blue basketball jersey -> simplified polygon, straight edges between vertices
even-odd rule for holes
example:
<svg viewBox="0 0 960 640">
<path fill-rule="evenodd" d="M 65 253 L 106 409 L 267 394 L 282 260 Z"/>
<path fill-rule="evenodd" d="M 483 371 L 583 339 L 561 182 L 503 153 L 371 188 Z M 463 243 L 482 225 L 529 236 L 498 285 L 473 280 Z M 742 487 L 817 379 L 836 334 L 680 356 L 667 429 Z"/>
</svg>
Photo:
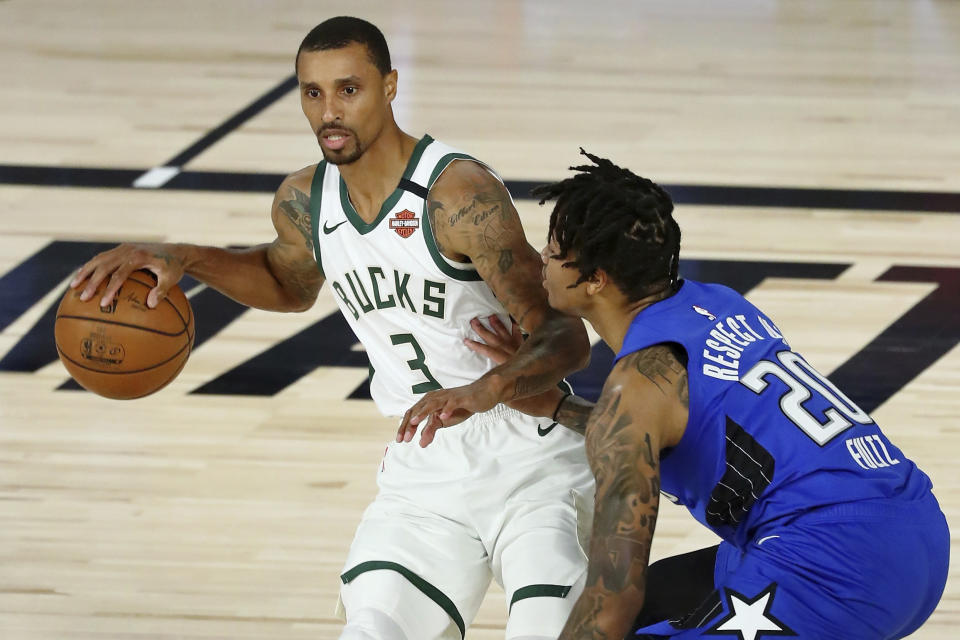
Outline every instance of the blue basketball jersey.
<svg viewBox="0 0 960 640">
<path fill-rule="evenodd" d="M 642 310 L 632 322 L 616 359 L 658 343 L 677 343 L 688 355 L 689 413 L 687 426 L 679 445 L 661 452 L 661 488 L 668 498 L 686 506 L 695 518 L 741 550 L 763 525 L 829 505 L 879 499 L 915 500 L 930 493 L 931 480 L 882 434 L 876 422 L 791 348 L 773 321 L 738 293 L 724 286 L 685 280 L 674 295 Z"/>
</svg>

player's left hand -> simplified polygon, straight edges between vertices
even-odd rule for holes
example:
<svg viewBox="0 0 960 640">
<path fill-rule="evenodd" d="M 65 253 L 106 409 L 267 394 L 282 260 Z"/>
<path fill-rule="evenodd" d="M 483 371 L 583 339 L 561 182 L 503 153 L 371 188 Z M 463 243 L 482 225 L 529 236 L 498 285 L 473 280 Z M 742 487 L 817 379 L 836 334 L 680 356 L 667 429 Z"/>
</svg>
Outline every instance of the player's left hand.
<svg viewBox="0 0 960 640">
<path fill-rule="evenodd" d="M 520 326 L 511 318 L 511 328 L 507 329 L 497 315 L 492 315 L 487 318 L 490 327 L 489 329 L 476 317 L 471 322 L 471 326 L 481 339 L 481 341 L 467 339 L 463 342 L 473 351 L 488 358 L 497 364 L 502 364 L 515 354 L 523 343 L 524 339 Z"/>
<path fill-rule="evenodd" d="M 496 392 L 482 378 L 472 384 L 454 388 L 431 391 L 426 394 L 406 412 L 397 434 L 396 442 L 408 442 L 412 440 L 418 426 L 425 419 L 429 420 L 421 431 L 420 446 L 426 448 L 433 440 L 437 429 L 448 427 L 461 423 L 474 414 L 488 411 L 498 404 L 499 398 Z"/>
</svg>

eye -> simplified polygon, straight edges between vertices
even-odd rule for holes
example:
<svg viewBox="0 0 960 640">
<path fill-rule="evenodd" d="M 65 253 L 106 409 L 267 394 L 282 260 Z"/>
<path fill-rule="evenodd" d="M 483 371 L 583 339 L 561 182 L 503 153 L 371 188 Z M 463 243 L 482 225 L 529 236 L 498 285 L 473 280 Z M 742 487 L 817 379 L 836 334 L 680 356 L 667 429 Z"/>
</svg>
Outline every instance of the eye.
<svg viewBox="0 0 960 640">
<path fill-rule="evenodd" d="M 306 92 L 307 96 L 313 99 L 319 98 L 320 94 L 320 93 L 318 89 L 308 89 Z"/>
<path fill-rule="evenodd" d="M 342 89 L 343 93 L 350 96 L 354 95 L 358 92 L 358 88 L 354 86 L 347 86 Z"/>
</svg>

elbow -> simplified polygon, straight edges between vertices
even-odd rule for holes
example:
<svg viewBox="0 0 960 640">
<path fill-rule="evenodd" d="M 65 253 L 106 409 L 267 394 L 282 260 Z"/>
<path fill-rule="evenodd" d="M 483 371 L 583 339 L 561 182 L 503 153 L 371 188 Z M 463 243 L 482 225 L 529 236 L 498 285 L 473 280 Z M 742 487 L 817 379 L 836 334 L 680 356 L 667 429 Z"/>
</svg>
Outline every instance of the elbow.
<svg viewBox="0 0 960 640">
<path fill-rule="evenodd" d="M 304 312 L 312 308 L 316 302 L 319 296 L 320 286 L 299 286 L 295 287 L 281 285 L 278 292 L 278 311 L 287 312 Z"/>
<path fill-rule="evenodd" d="M 300 299 L 292 301 L 282 310 L 286 312 L 301 313 L 310 309 L 314 306 L 316 299 L 304 300 Z"/>
<path fill-rule="evenodd" d="M 317 296 L 297 295 L 291 292 L 281 289 L 278 294 L 271 307 L 266 310 L 287 313 L 297 313 L 304 312 L 312 308 L 317 300 Z"/>
</svg>

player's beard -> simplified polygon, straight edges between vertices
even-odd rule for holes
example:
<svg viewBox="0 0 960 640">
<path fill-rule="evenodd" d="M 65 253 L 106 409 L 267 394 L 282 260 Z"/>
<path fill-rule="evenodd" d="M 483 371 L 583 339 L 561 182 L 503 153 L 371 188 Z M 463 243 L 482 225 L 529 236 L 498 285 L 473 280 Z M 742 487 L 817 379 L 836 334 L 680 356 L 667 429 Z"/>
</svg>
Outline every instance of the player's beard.
<svg viewBox="0 0 960 640">
<path fill-rule="evenodd" d="M 365 150 L 361 144 L 359 138 L 354 130 L 344 126 L 341 125 L 322 128 L 317 134 L 323 156 L 326 161 L 334 165 L 341 165 L 350 164 L 358 160 L 363 154 Z M 346 149 L 336 150 L 330 150 L 325 147 L 321 141 L 323 134 L 326 129 L 333 129 L 347 131 L 354 142 L 354 149 L 350 151 Z"/>
</svg>

